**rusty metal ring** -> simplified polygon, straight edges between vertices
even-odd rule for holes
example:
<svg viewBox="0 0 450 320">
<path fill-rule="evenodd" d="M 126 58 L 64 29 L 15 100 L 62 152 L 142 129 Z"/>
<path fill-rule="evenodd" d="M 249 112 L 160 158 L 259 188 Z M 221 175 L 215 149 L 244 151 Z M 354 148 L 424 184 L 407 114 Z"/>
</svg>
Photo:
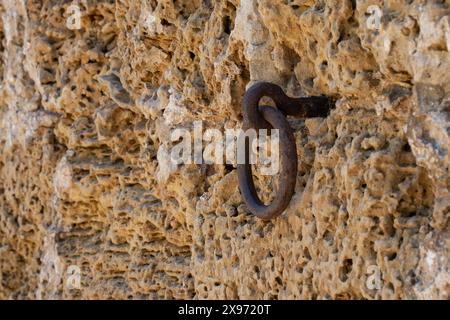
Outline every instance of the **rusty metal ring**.
<svg viewBox="0 0 450 320">
<path fill-rule="evenodd" d="M 251 165 L 249 159 L 249 153 L 251 142 L 246 136 L 245 147 L 245 163 L 237 166 L 240 190 L 245 200 L 248 209 L 258 217 L 264 219 L 271 219 L 279 215 L 286 209 L 295 190 L 297 174 L 297 155 L 295 139 L 291 128 L 284 114 L 277 109 L 269 106 L 260 106 L 258 110 L 262 117 L 269 123 L 272 128 L 279 130 L 280 151 L 281 159 L 280 158 L 279 189 L 270 205 L 265 205 L 259 198 L 254 184 Z"/>
<path fill-rule="evenodd" d="M 280 164 L 281 168 L 280 177 L 280 187 L 274 199 L 270 205 L 264 205 L 258 196 L 254 184 L 252 174 L 251 165 L 249 161 L 249 145 L 247 139 L 245 145 L 245 163 L 237 165 L 240 191 L 247 206 L 250 211 L 257 216 L 263 219 L 270 219 L 278 216 L 286 209 L 295 190 L 295 186 L 297 173 L 297 158 L 295 140 L 291 129 L 286 119 L 287 115 L 295 116 L 303 118 L 316 117 L 326 117 L 331 109 L 334 108 L 334 101 L 328 97 L 320 96 L 293 98 L 287 96 L 279 86 L 268 82 L 260 82 L 255 84 L 246 91 L 243 101 L 243 106 L 244 128 L 263 129 L 275 128 L 280 130 L 280 149 L 281 159 Z M 270 98 L 276 103 L 276 108 L 265 106 L 259 106 L 260 99 L 265 96 Z"/>
</svg>

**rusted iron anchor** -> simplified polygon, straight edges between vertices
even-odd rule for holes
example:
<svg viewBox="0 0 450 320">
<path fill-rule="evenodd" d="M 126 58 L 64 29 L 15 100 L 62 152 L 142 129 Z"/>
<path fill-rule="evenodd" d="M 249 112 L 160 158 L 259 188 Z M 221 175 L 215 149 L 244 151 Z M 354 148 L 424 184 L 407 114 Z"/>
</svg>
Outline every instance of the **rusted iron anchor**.
<svg viewBox="0 0 450 320">
<path fill-rule="evenodd" d="M 248 89 L 244 95 L 243 104 L 244 130 L 252 128 L 256 130 L 274 128 L 279 130 L 280 156 L 279 189 L 270 205 L 265 205 L 259 198 L 254 184 L 251 165 L 249 159 L 249 149 L 251 142 L 247 137 L 245 143 L 245 164 L 238 164 L 237 167 L 240 191 L 248 209 L 259 218 L 267 220 L 279 216 L 287 207 L 294 193 L 297 175 L 297 153 L 295 139 L 291 128 L 286 118 L 288 115 L 302 118 L 319 117 L 326 117 L 331 109 L 334 108 L 334 101 L 328 97 L 320 96 L 294 98 L 288 97 L 280 87 L 274 84 L 266 82 L 259 82 Z M 269 106 L 258 106 L 262 97 L 269 97 L 275 102 L 276 108 Z"/>
</svg>

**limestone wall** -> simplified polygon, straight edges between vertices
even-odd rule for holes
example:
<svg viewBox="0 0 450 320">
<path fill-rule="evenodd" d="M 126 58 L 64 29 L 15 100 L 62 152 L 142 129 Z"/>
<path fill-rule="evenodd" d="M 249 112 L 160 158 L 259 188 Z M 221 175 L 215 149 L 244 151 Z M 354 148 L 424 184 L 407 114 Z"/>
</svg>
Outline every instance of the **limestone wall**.
<svg viewBox="0 0 450 320">
<path fill-rule="evenodd" d="M 242 299 L 449 298 L 450 126 L 450 1 L 444 0 L 92 0 L 3 0 L 0 5 L 1 71 L 0 108 L 0 298 L 90 298 L 153 299 L 166 298 L 215 298 Z M 169 160 L 171 129 L 192 128 L 194 121 L 203 120 L 203 128 L 239 128 L 242 124 L 241 100 L 247 87 L 259 79 L 276 83 L 292 96 L 327 95 L 337 100 L 336 108 L 327 119 L 290 120 L 296 136 L 299 163 L 296 192 L 287 210 L 276 220 L 265 222 L 248 213 L 238 189 L 235 165 L 186 164 L 174 167 Z M 270 200 L 276 179 L 259 176 L 259 194 Z M 80 271 L 80 287 L 68 281 Z"/>
</svg>

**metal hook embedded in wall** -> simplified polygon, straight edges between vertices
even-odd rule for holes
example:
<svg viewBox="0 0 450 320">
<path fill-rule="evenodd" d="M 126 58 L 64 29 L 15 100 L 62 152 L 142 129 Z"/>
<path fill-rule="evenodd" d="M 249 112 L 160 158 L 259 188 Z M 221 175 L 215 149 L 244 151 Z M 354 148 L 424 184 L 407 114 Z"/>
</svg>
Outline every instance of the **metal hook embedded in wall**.
<svg viewBox="0 0 450 320">
<path fill-rule="evenodd" d="M 244 130 L 252 128 L 256 130 L 274 128 L 279 130 L 280 146 L 280 160 L 279 189 L 270 205 L 265 205 L 258 196 L 253 179 L 249 153 L 251 142 L 246 137 L 245 146 L 245 162 L 237 166 L 240 191 L 249 210 L 258 217 L 264 219 L 271 219 L 280 215 L 287 207 L 294 193 L 297 175 L 297 153 L 295 140 L 292 129 L 286 119 L 287 115 L 303 118 L 318 117 L 326 117 L 335 104 L 332 100 L 324 96 L 294 98 L 288 97 L 280 87 L 274 84 L 266 82 L 260 82 L 247 89 L 243 101 Z M 276 108 L 268 106 L 258 106 L 262 97 L 269 97 L 275 102 Z"/>
</svg>

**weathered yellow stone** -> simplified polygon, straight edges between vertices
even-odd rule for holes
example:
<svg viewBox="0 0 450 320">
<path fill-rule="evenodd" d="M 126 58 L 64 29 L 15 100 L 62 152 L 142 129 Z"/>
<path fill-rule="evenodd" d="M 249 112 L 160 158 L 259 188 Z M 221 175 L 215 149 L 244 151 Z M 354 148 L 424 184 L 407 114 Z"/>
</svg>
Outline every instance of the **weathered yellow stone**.
<svg viewBox="0 0 450 320">
<path fill-rule="evenodd" d="M 0 99 L 0 299 L 85 298 L 147 299 L 170 298 L 289 299 L 394 298 L 450 298 L 449 251 L 450 167 L 450 38 L 448 1 L 253 0 L 51 1 L 4 0 L 0 2 L 1 74 Z M 240 128 L 242 120 L 241 101 L 247 86 L 261 80 L 277 83 L 291 96 L 328 95 L 338 100 L 328 119 L 293 120 L 299 160 L 296 192 L 287 210 L 277 219 L 266 223 L 249 214 L 239 194 L 235 167 L 228 165 L 170 165 L 166 156 L 173 144 L 170 138 L 171 129 L 192 127 L 194 121 L 202 119 L 204 128 Z M 272 199 L 276 178 L 258 176 L 259 193 L 265 201 Z M 73 10 L 68 6 L 79 4 L 79 22 Z"/>
</svg>

